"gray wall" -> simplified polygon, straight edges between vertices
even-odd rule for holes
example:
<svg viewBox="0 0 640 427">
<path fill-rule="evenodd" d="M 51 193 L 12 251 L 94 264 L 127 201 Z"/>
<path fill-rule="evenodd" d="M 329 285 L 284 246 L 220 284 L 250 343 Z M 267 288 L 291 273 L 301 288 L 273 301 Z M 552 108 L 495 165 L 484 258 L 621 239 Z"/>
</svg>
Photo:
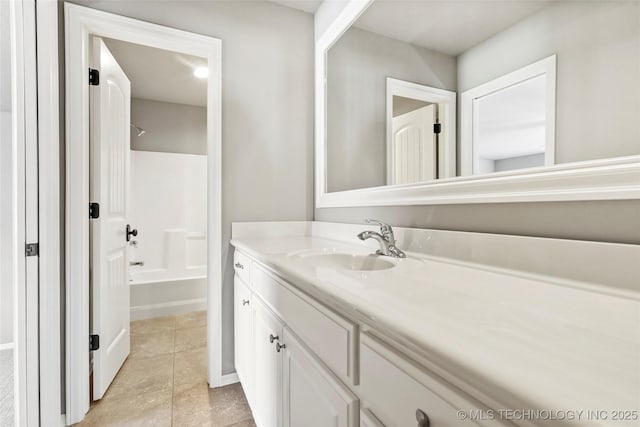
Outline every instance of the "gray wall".
<svg viewBox="0 0 640 427">
<path fill-rule="evenodd" d="M 544 166 L 544 154 L 530 154 L 532 155 L 527 155 L 515 157 L 500 159 L 494 161 L 495 171 L 498 172 L 527 168 Z"/>
<path fill-rule="evenodd" d="M 131 102 L 131 122 L 135 125 L 144 129 L 146 133 L 141 136 L 137 136 L 137 131 L 131 127 L 131 149 L 136 150 L 207 155 L 207 135 L 206 108 L 203 107 L 133 98 Z"/>
<path fill-rule="evenodd" d="M 555 3 L 464 53 L 458 57 L 458 87 L 459 93 L 553 54 L 557 54 L 556 163 L 562 163 L 640 154 L 640 34 L 640 2 L 592 2 L 580 1 Z"/>
<path fill-rule="evenodd" d="M 330 192 L 386 185 L 386 78 L 390 77 L 447 90 L 456 91 L 456 61 L 453 57 L 352 27 L 330 49 L 327 56 L 327 187 Z"/>
<path fill-rule="evenodd" d="M 312 187 L 313 183 L 312 143 L 313 133 L 313 64 L 314 36 L 312 15 L 264 1 L 130 1 L 124 2 L 102 1 L 78 1 L 79 4 L 171 27 L 220 38 L 222 42 L 222 158 L 223 302 L 223 373 L 233 372 L 233 280 L 232 253 L 229 244 L 232 221 L 309 220 L 313 217 Z"/>
<path fill-rule="evenodd" d="M 481 204 L 393 207 L 342 208 L 316 209 L 316 220 L 349 223 L 363 223 L 363 218 L 375 218 L 389 223 L 395 226 L 517 235 L 636 244 L 640 244 L 640 199 L 631 201 L 599 201 L 577 202 L 530 203 Z"/>
</svg>

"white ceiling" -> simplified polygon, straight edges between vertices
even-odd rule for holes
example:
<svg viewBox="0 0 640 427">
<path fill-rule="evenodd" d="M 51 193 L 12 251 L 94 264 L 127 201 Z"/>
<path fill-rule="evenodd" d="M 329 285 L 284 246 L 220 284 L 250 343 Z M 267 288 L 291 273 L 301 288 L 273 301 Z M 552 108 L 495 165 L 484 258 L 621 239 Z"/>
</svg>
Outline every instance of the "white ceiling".
<svg viewBox="0 0 640 427">
<path fill-rule="evenodd" d="M 376 0 L 371 5 L 355 23 L 355 27 L 454 56 L 456 56 L 550 4 L 554 0 L 434 0 Z"/>
<path fill-rule="evenodd" d="M 198 106 L 206 106 L 207 94 L 207 79 L 201 79 L 193 76 L 194 68 L 206 66 L 207 60 L 202 58 L 111 39 L 104 39 L 107 46 L 131 82 L 131 89 L 132 97 L 144 99 Z"/>
<path fill-rule="evenodd" d="M 269 0 L 282 5 L 288 7 L 304 11 L 310 13 L 315 13 L 318 7 L 322 2 L 322 0 Z"/>
</svg>

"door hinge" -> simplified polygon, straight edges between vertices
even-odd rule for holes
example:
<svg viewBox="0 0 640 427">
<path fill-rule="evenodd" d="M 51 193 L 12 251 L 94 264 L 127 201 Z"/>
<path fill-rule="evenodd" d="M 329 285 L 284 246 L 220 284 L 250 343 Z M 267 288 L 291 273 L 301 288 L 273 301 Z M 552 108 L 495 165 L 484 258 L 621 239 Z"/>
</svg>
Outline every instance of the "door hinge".
<svg viewBox="0 0 640 427">
<path fill-rule="evenodd" d="M 99 85 L 100 78 L 99 77 L 99 70 L 90 68 L 89 71 L 89 85 L 95 85 L 95 86 Z"/>
<path fill-rule="evenodd" d="M 99 203 L 93 202 L 89 204 L 89 218 L 94 219 L 95 219 L 99 218 L 100 210 L 100 208 Z"/>
<path fill-rule="evenodd" d="M 434 126 L 434 130 L 433 130 L 435 134 L 440 134 L 441 132 L 441 124 L 439 123 L 435 123 Z"/>
<path fill-rule="evenodd" d="M 28 257 L 34 256 L 38 256 L 39 254 L 39 244 L 37 243 L 27 243 L 25 246 L 25 255 Z"/>
<path fill-rule="evenodd" d="M 89 349 L 90 351 L 94 351 L 99 349 L 100 343 L 99 335 L 90 335 L 89 338 Z"/>
</svg>

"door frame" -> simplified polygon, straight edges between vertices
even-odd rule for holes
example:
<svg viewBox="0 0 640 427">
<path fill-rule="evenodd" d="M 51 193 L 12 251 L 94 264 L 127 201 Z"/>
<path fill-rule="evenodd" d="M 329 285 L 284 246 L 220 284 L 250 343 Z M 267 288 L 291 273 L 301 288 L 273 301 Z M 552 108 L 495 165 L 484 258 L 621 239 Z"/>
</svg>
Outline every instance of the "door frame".
<svg viewBox="0 0 640 427">
<path fill-rule="evenodd" d="M 66 93 L 66 210 L 65 218 L 66 326 L 66 402 L 67 425 L 81 421 L 89 408 L 89 258 L 89 87 L 88 80 L 90 35 L 100 36 L 206 58 L 208 62 L 209 74 L 207 89 L 207 263 L 207 302 L 208 380 L 211 387 L 217 387 L 223 384 L 221 358 L 222 354 L 221 303 L 222 276 L 221 259 L 221 40 L 68 3 L 65 3 Z"/>
<path fill-rule="evenodd" d="M 39 365 L 40 361 L 39 334 L 39 267 L 40 261 L 38 256 L 26 256 L 25 247 L 27 243 L 38 243 L 38 196 L 38 110 L 36 42 L 36 9 L 34 0 L 18 0 L 9 3 L 11 43 L 11 97 L 10 202 L 1 204 L 2 212 L 9 217 L 12 224 L 12 233 L 10 238 L 11 258 L 0 260 L 10 271 L 13 289 L 13 358 L 14 386 L 13 399 L 15 424 L 28 427 L 40 425 L 40 378 Z"/>
<path fill-rule="evenodd" d="M 556 71 L 557 55 L 554 54 L 472 88 L 461 93 L 460 110 L 460 121 L 461 125 L 460 140 L 460 154 L 461 176 L 473 176 L 475 167 L 474 139 L 476 139 L 476 126 L 478 110 L 477 105 L 478 99 L 534 78 L 544 75 L 546 79 L 545 100 L 546 117 L 545 122 L 545 150 L 544 154 L 545 160 L 544 167 L 555 166 L 556 90 Z"/>
<path fill-rule="evenodd" d="M 440 157 L 438 163 L 440 174 L 439 178 L 456 177 L 456 100 L 457 96 L 456 92 L 441 89 L 393 78 L 387 76 L 386 81 L 386 133 L 387 185 L 392 182 L 394 174 L 394 154 L 393 127 L 392 123 L 393 117 L 393 95 L 419 100 L 439 105 L 439 119 L 443 129 L 438 141 Z"/>
</svg>

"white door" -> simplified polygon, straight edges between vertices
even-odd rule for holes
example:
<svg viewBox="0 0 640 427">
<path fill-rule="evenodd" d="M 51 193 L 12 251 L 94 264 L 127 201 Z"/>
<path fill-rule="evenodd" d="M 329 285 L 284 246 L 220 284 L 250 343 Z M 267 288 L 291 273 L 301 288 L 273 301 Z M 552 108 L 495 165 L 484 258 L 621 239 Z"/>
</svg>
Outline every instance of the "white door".
<svg viewBox="0 0 640 427">
<path fill-rule="evenodd" d="M 284 427 L 357 427 L 358 400 L 333 374 L 304 349 L 301 343 L 286 326 L 283 333 L 283 342 L 286 346 L 284 353 L 283 368 L 283 405 Z"/>
<path fill-rule="evenodd" d="M 252 320 L 251 309 L 251 292 L 237 274 L 234 279 L 234 303 L 235 353 L 235 368 L 248 401 L 253 406 L 253 391 L 252 387 L 253 369 L 253 338 L 251 320 Z"/>
<path fill-rule="evenodd" d="M 437 178 L 437 136 L 434 132 L 434 125 L 437 119 L 437 104 L 432 104 L 392 118 L 393 133 L 392 170 L 393 185 L 428 181 Z"/>
<path fill-rule="evenodd" d="M 282 351 L 278 352 L 276 346 L 281 343 L 282 336 L 282 322 L 255 298 L 252 300 L 254 319 L 254 356 L 255 361 L 253 383 L 253 414 L 258 427 L 279 427 L 281 423 L 281 393 Z"/>
<path fill-rule="evenodd" d="M 99 334 L 100 342 L 99 349 L 93 352 L 93 389 L 94 399 L 101 399 L 130 352 L 130 303 L 128 277 L 128 262 L 126 230 L 129 211 L 128 192 L 129 188 L 130 124 L 130 82 L 101 39 L 95 37 L 92 41 L 93 68 L 100 70 L 99 85 L 90 87 L 90 201 L 99 203 L 99 217 L 91 220 L 91 246 L 92 334 Z"/>
</svg>

